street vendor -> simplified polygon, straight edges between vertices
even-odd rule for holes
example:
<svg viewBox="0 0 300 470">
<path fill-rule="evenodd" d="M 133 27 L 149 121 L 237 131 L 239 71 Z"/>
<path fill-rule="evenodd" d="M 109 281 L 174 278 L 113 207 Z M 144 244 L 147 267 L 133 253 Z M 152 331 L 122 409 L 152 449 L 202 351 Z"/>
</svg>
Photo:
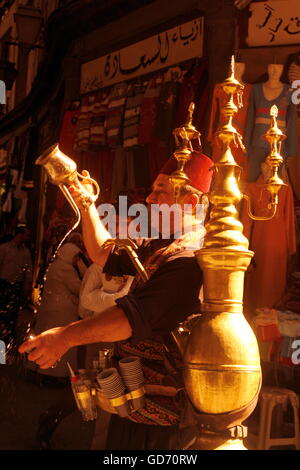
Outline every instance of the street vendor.
<svg viewBox="0 0 300 470">
<path fill-rule="evenodd" d="M 106 448 L 112 450 L 141 450 L 182 448 L 183 443 L 177 441 L 182 406 L 179 399 L 179 392 L 183 385 L 176 367 L 178 363 L 176 355 L 169 340 L 171 331 L 190 316 L 200 313 L 199 293 L 202 283 L 202 272 L 194 256 L 195 249 L 201 248 L 204 232 L 193 227 L 199 227 L 196 222 L 196 208 L 200 204 L 202 194 L 208 192 L 212 175 L 212 161 L 204 155 L 195 151 L 185 167 L 190 183 L 181 188 L 177 200 L 178 206 L 182 208 L 189 207 L 188 214 L 182 209 L 182 219 L 186 220 L 183 236 L 177 236 L 176 218 L 170 216 L 170 208 L 175 202 L 174 190 L 169 180 L 169 176 L 177 167 L 177 161 L 173 156 L 161 170 L 154 182 L 151 193 L 147 199 L 148 208 L 156 204 L 161 210 L 160 225 L 167 213 L 170 219 L 170 236 L 148 240 L 144 240 L 140 243 L 137 253 L 149 276 L 149 280 L 145 282 L 137 275 L 128 294 L 116 300 L 116 304 L 101 315 L 75 322 L 63 327 L 51 329 L 22 344 L 18 350 L 22 353 L 29 352 L 29 359 L 35 362 L 43 369 L 51 368 L 70 348 L 80 345 L 101 342 L 116 342 L 116 354 L 118 358 L 136 355 L 141 358 L 146 385 L 151 384 L 155 386 L 152 394 L 147 394 L 145 407 L 130 414 L 129 418 L 120 418 L 116 413 L 112 417 L 108 434 Z M 90 205 L 88 209 L 84 209 L 80 194 L 73 190 L 72 195 L 81 211 L 84 243 L 91 259 L 103 267 L 103 271 L 112 275 L 135 274 L 133 265 L 125 252 L 120 255 L 113 252 L 111 247 L 103 248 L 103 243 L 111 237 L 101 223 L 95 205 Z M 202 212 L 202 227 L 205 219 Z M 161 225 L 158 231 L 163 232 Z"/>
</svg>

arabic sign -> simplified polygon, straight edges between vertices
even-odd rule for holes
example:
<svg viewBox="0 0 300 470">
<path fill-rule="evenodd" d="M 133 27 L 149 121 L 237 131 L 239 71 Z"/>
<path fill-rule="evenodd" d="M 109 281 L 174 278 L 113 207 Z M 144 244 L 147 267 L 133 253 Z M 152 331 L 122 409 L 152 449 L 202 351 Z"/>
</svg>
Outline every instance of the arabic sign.
<svg viewBox="0 0 300 470">
<path fill-rule="evenodd" d="M 81 72 L 81 93 L 85 93 L 91 91 L 145 74 L 158 70 L 195 57 L 202 57 L 203 51 L 203 16 L 192 21 L 188 22 L 127 47 L 106 55 L 82 65 Z"/>
<path fill-rule="evenodd" d="M 247 41 L 249 46 L 279 45 L 300 43 L 300 7 L 299 0 L 281 0 L 277 1 L 270 1 L 255 3 L 250 6 L 250 11 L 252 11 L 252 15 L 249 20 L 248 33 L 248 39 Z"/>
</svg>

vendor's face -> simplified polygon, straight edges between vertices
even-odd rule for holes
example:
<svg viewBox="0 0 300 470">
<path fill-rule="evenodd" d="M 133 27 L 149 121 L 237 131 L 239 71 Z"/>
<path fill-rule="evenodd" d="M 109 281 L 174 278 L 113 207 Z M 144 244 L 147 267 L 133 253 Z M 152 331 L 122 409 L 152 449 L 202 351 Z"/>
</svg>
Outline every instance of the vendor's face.
<svg viewBox="0 0 300 470">
<path fill-rule="evenodd" d="M 163 174 L 159 174 L 154 182 L 152 186 L 152 191 L 146 199 L 147 205 L 154 204 L 166 204 L 171 205 L 175 203 L 174 191 L 172 185 L 170 184 L 168 175 Z"/>
<path fill-rule="evenodd" d="M 154 182 L 152 186 L 152 191 L 147 198 L 146 201 L 148 205 L 149 211 L 152 214 L 150 210 L 152 205 L 162 206 L 159 214 L 159 218 L 154 221 L 152 216 L 151 219 L 151 225 L 158 230 L 161 234 L 165 233 L 164 223 L 165 223 L 167 217 L 169 220 L 170 233 L 174 233 L 178 231 L 180 226 L 182 228 L 184 213 L 185 215 L 184 206 L 186 204 L 191 204 L 192 202 L 189 197 L 184 196 L 180 198 L 175 206 L 175 199 L 173 186 L 169 181 L 168 175 L 163 174 L 159 174 Z M 173 207 L 170 212 L 166 206 Z M 181 206 L 181 210 L 175 209 Z M 155 225 L 159 224 L 159 226 Z"/>
</svg>

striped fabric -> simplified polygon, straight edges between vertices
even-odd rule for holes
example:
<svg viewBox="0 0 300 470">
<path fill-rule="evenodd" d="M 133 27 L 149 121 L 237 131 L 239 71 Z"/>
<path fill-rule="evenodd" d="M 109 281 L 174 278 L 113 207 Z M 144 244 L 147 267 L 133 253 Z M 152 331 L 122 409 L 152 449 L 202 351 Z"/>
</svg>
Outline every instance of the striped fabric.
<svg viewBox="0 0 300 470">
<path fill-rule="evenodd" d="M 90 122 L 92 113 L 92 109 L 94 102 L 94 95 L 90 95 L 83 98 L 81 106 L 80 114 L 78 118 L 76 137 L 75 135 L 74 150 L 79 151 L 88 150 L 88 146 L 90 134 Z"/>
<path fill-rule="evenodd" d="M 134 84 L 129 87 L 128 94 L 125 109 L 123 129 L 123 145 L 125 148 L 132 147 L 138 145 L 139 124 L 141 107 L 145 91 L 145 85 L 141 84 Z"/>
<path fill-rule="evenodd" d="M 127 92 L 128 85 L 124 82 L 116 85 L 112 88 L 108 101 L 108 107 L 107 114 L 105 122 L 105 126 L 107 135 L 107 143 L 109 147 L 114 148 L 121 144 L 122 129 L 124 114 Z"/>
<path fill-rule="evenodd" d="M 98 151 L 106 145 L 106 133 L 104 124 L 108 107 L 108 94 L 105 90 L 100 92 L 94 93 L 83 98 L 77 124 L 77 130 L 75 138 L 74 147 L 74 151 Z"/>
<path fill-rule="evenodd" d="M 107 144 L 105 125 L 104 127 L 108 105 L 108 93 L 104 91 L 96 94 L 94 104 L 92 109 L 91 118 L 90 128 L 89 151 L 95 151 L 99 150 Z"/>
</svg>

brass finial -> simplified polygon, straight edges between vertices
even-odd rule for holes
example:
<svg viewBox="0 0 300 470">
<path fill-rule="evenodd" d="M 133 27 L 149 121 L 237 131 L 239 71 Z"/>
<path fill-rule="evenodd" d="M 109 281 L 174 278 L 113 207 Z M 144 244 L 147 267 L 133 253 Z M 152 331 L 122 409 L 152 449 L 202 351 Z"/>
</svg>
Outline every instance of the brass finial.
<svg viewBox="0 0 300 470">
<path fill-rule="evenodd" d="M 193 127 L 192 124 L 193 114 L 195 109 L 195 105 L 194 102 L 191 102 L 188 109 L 188 113 L 189 117 L 188 119 L 187 126 L 192 127 Z"/>
<path fill-rule="evenodd" d="M 263 137 L 270 145 L 270 154 L 266 157 L 266 162 L 271 169 L 271 176 L 266 180 L 265 188 L 270 192 L 271 196 L 271 206 L 277 206 L 278 202 L 278 193 L 281 187 L 285 185 L 281 178 L 278 175 L 279 168 L 283 161 L 283 158 L 280 153 L 282 141 L 286 139 L 286 135 L 281 131 L 278 126 L 277 119 L 279 113 L 277 105 L 273 105 L 270 110 L 270 115 L 272 119 L 270 127 Z"/>
<path fill-rule="evenodd" d="M 221 143 L 222 147 L 222 157 L 219 163 L 235 163 L 234 157 L 230 148 L 232 141 L 237 146 L 239 146 L 244 149 L 241 136 L 237 131 L 233 125 L 233 116 L 237 113 L 238 109 L 234 102 L 233 98 L 236 94 L 238 98 L 238 106 L 242 108 L 242 94 L 244 87 L 234 76 L 234 71 L 235 63 L 234 56 L 232 56 L 229 71 L 229 75 L 221 85 L 224 92 L 228 96 L 227 102 L 221 110 L 223 117 L 224 124 L 216 134 L 218 139 Z"/>
<path fill-rule="evenodd" d="M 200 137 L 200 133 L 195 127 L 192 123 L 195 105 L 192 101 L 188 108 L 188 118 L 186 123 L 178 128 L 175 128 L 173 132 L 174 137 L 177 148 L 173 155 L 176 159 L 178 163 L 178 168 L 170 175 L 169 180 L 172 185 L 174 189 L 175 197 L 176 202 L 180 191 L 180 188 L 188 183 L 189 179 L 184 170 L 186 163 L 190 160 L 193 150 L 192 142 L 190 141 L 197 139 L 200 147 L 201 146 Z"/>
<path fill-rule="evenodd" d="M 282 141 L 287 137 L 279 128 L 277 122 L 277 118 L 279 113 L 277 105 L 273 105 L 270 110 L 271 123 L 269 128 L 263 137 L 270 145 L 270 154 L 266 157 L 265 162 L 270 168 L 270 176 L 265 180 L 264 188 L 271 194 L 271 200 L 269 204 L 269 208 L 271 211 L 269 216 L 265 217 L 258 217 L 253 214 L 251 210 L 251 202 L 248 196 L 244 195 L 245 200 L 249 203 L 247 208 L 249 217 L 255 220 L 268 220 L 274 217 L 277 209 L 278 201 L 278 194 L 281 188 L 285 184 L 278 175 L 279 168 L 283 161 L 283 158 L 280 153 Z"/>
</svg>

